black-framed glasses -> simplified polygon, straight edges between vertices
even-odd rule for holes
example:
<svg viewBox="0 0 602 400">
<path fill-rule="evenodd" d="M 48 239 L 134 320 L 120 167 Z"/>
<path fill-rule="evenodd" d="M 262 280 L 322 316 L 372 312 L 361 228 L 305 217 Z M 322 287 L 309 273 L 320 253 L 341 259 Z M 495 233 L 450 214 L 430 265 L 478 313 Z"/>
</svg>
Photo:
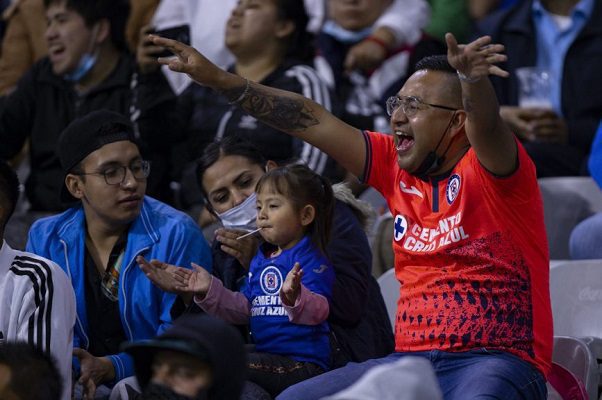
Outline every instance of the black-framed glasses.
<svg viewBox="0 0 602 400">
<path fill-rule="evenodd" d="M 107 185 L 118 185 L 124 183 L 127 173 L 127 168 L 131 171 L 134 178 L 138 181 L 143 181 L 150 175 L 150 162 L 145 160 L 133 161 L 129 166 L 110 166 L 98 172 L 85 173 L 83 172 L 74 174 L 76 175 L 92 175 L 103 176 Z"/>
<path fill-rule="evenodd" d="M 392 116 L 397 109 L 401 107 L 404 114 L 408 117 L 413 117 L 418 111 L 426 106 L 448 110 L 457 112 L 458 108 L 456 108 L 440 105 L 425 102 L 418 98 L 413 96 L 392 96 L 387 99 L 386 104 L 386 110 L 388 115 Z"/>
</svg>

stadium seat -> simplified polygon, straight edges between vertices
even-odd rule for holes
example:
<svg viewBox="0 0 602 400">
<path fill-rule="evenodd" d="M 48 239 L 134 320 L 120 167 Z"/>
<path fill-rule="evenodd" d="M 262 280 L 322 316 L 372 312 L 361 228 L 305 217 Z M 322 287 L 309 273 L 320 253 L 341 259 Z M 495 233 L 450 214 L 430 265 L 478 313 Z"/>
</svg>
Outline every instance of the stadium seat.
<svg viewBox="0 0 602 400">
<path fill-rule="evenodd" d="M 551 259 L 569 259 L 569 237 L 572 230 L 578 223 L 594 213 L 602 211 L 602 192 L 595 182 L 591 177 L 551 177 L 547 178 L 540 178 L 538 181 L 542 197 L 544 209 L 544 218 L 548 240 Z"/>
<path fill-rule="evenodd" d="M 372 264 L 372 273 L 375 278 L 380 277 L 384 272 L 393 267 L 394 263 L 394 257 L 392 248 L 393 232 L 393 218 L 390 212 L 387 211 L 385 214 L 379 216 L 376 220 L 374 224 L 371 236 Z"/>
<path fill-rule="evenodd" d="M 587 344 L 595 359 L 602 360 L 602 260 L 578 260 L 552 263 L 550 270 L 550 292 L 554 324 L 554 335 L 559 336 L 570 336 L 580 338 Z"/>
<path fill-rule="evenodd" d="M 385 272 L 377 279 L 387 310 L 393 329 L 395 328 L 395 324 L 397 305 L 400 293 L 400 283 L 396 278 L 394 269 L 390 269 Z"/>
<path fill-rule="evenodd" d="M 561 399 L 573 399 L 596 400 L 597 396 L 599 379 L 597 362 L 586 342 L 578 338 L 565 336 L 554 336 L 553 361 L 552 372 L 548 375 L 549 384 L 554 388 L 556 393 L 561 395 Z M 551 392 L 547 399 L 552 398 Z"/>
</svg>

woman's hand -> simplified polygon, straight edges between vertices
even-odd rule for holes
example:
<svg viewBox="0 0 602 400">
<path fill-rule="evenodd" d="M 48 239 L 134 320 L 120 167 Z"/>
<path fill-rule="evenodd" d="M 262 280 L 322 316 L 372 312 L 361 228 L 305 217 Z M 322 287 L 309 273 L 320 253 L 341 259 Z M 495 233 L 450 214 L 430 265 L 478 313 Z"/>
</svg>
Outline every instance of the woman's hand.
<svg viewBox="0 0 602 400">
<path fill-rule="evenodd" d="M 281 289 L 280 294 L 281 299 L 284 305 L 291 307 L 294 306 L 300 294 L 301 290 L 301 281 L 303 274 L 300 264 L 296 262 L 293 268 L 289 272 L 286 277 Z"/>
<path fill-rule="evenodd" d="M 140 72 L 144 74 L 154 72 L 158 70 L 160 66 L 157 60 L 157 55 L 161 53 L 162 48 L 153 44 L 148 35 L 148 33 L 152 31 L 152 26 L 148 25 L 142 28 L 140 32 L 140 39 L 136 51 L 136 59 Z"/>
<path fill-rule="evenodd" d="M 240 239 L 236 239 L 248 232 L 238 229 L 233 229 L 221 228 L 216 230 L 216 238 L 221 244 L 220 249 L 226 253 L 236 258 L 246 271 L 248 270 L 252 259 L 257 252 L 259 244 L 259 240 L 254 234 Z"/>
</svg>

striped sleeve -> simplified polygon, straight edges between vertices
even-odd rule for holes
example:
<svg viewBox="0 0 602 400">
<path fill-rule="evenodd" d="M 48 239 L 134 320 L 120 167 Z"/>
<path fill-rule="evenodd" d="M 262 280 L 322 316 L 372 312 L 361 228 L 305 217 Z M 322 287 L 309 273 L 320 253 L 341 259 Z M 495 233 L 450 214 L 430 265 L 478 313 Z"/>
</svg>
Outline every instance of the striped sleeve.
<svg viewBox="0 0 602 400">
<path fill-rule="evenodd" d="M 310 99 L 323 106 L 326 110 L 331 111 L 332 106 L 330 93 L 328 88 L 314 69 L 309 66 L 300 64 L 294 66 L 287 70 L 286 75 L 288 77 L 295 78 L 298 82 L 301 88 L 300 94 Z M 321 174 L 324 172 L 328 158 L 326 154 L 308 143 L 304 142 L 300 153 L 298 156 L 300 162 L 306 165 L 316 173 Z"/>
<path fill-rule="evenodd" d="M 46 261 L 26 256 L 16 256 L 9 270 L 16 275 L 26 277 L 30 282 L 33 288 L 33 299 L 35 306 L 32 311 L 27 320 L 27 342 L 34 344 L 39 347 L 48 354 L 50 355 L 52 330 L 51 318 L 53 309 L 54 289 L 50 268 Z M 24 328 L 19 331 L 25 332 Z"/>
<path fill-rule="evenodd" d="M 73 340 L 73 328 L 75 320 L 75 296 L 69 279 L 59 266 L 48 260 L 21 252 L 12 261 L 9 271 L 20 281 L 19 285 L 23 287 L 21 305 L 16 318 L 18 326 L 15 341 L 25 341 L 39 348 L 54 359 L 63 378 L 64 388 L 61 399 L 66 400 L 70 399 L 71 389 L 71 376 Z"/>
</svg>

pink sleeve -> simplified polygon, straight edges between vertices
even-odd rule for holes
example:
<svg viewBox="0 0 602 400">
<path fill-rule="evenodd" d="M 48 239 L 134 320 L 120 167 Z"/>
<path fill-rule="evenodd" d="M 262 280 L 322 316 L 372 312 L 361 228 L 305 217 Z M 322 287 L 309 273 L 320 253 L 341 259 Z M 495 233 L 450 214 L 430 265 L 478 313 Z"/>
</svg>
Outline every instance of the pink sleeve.
<svg viewBox="0 0 602 400">
<path fill-rule="evenodd" d="M 207 313 L 221 318 L 228 322 L 235 324 L 245 324 L 249 322 L 250 312 L 250 305 L 246 297 L 241 292 L 234 292 L 224 287 L 221 281 L 213 276 L 209 289 L 204 298 L 194 295 L 194 302 Z"/>
<path fill-rule="evenodd" d="M 296 301 L 294 306 L 286 306 L 283 301 L 283 306 L 289 317 L 289 321 L 293 323 L 305 325 L 316 325 L 325 321 L 329 314 L 329 307 L 328 300 L 324 296 L 315 293 L 306 288 L 304 285 L 301 285 L 301 292 Z"/>
</svg>

